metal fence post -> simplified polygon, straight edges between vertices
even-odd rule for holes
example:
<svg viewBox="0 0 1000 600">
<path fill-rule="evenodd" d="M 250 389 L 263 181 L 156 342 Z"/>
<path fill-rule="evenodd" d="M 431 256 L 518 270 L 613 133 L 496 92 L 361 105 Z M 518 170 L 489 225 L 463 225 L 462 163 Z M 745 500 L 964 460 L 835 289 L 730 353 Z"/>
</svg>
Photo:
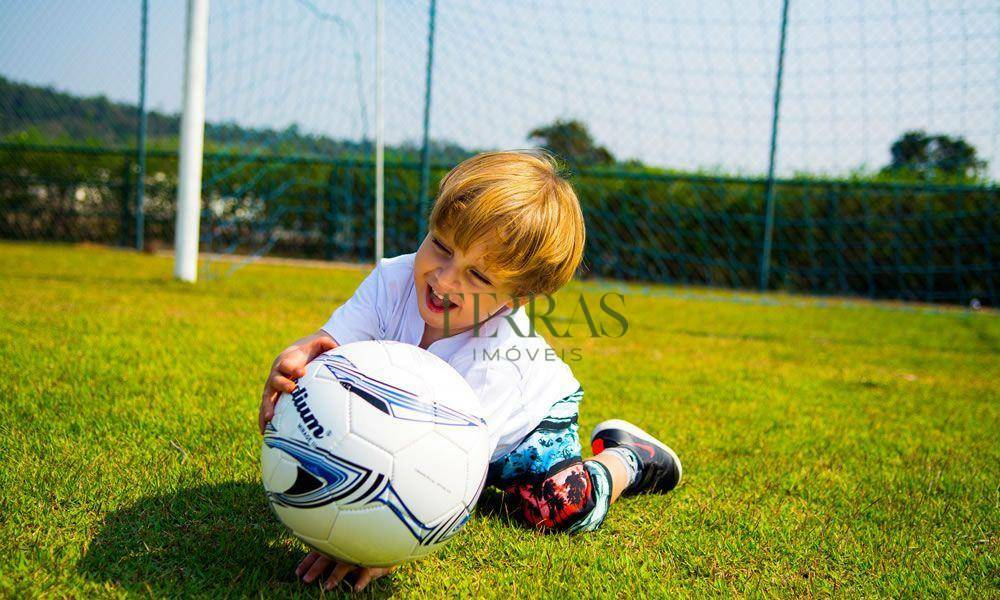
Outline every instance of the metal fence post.
<svg viewBox="0 0 1000 600">
<path fill-rule="evenodd" d="M 1000 199 L 997 188 L 994 188 L 990 195 L 993 196 L 992 201 L 986 203 L 985 225 L 983 231 L 983 239 L 982 237 L 987 268 L 985 272 L 985 279 L 986 283 L 985 288 L 988 298 L 989 305 L 996 307 L 1000 299 L 997 295 L 994 289 L 994 279 L 996 271 L 996 267 L 993 256 L 993 239 L 994 241 L 993 225 L 996 213 L 996 208 L 997 204 Z"/>
<path fill-rule="evenodd" d="M 419 237 L 418 244 L 422 241 L 426 234 L 426 225 L 427 207 L 429 195 L 429 172 L 430 168 L 429 149 L 429 126 L 432 92 L 432 78 L 436 12 L 436 0 L 431 0 L 429 7 L 428 48 L 426 67 L 425 100 L 423 119 L 423 136 L 421 162 L 421 177 L 419 203 L 418 226 Z"/>
<path fill-rule="evenodd" d="M 384 256 L 384 83 L 383 79 L 384 73 L 383 63 L 384 59 L 384 0 L 375 0 L 376 6 L 375 48 L 376 60 L 376 122 L 375 183 L 375 232 L 374 262 L 378 263 Z"/>
<path fill-rule="evenodd" d="M 133 188 L 131 177 L 132 175 L 132 163 L 127 152 L 123 152 L 122 157 L 124 162 L 122 173 L 122 180 L 120 190 L 120 204 L 121 210 L 120 223 L 119 244 L 126 247 L 129 243 L 130 223 L 132 221 L 130 212 L 131 196 Z"/>
<path fill-rule="evenodd" d="M 337 216 L 336 211 L 337 191 L 334 186 L 338 180 L 337 173 L 338 167 L 333 166 L 328 177 L 326 195 L 327 205 L 325 213 L 326 229 L 324 257 L 328 262 L 333 260 L 336 242 Z"/>
<path fill-rule="evenodd" d="M 779 115 L 786 37 L 789 0 L 783 0 L 777 72 L 774 94 L 772 122 L 766 195 L 766 207 L 765 228 L 760 270 L 760 290 L 765 291 L 768 286 L 770 262 L 774 223 L 774 176 L 777 132 L 778 132 Z"/>
<path fill-rule="evenodd" d="M 137 144 L 136 152 L 138 169 L 136 178 L 135 215 L 135 241 L 136 249 L 142 250 L 144 246 L 144 194 L 146 159 L 147 118 L 146 109 L 146 81 L 148 22 L 148 0 L 142 0 L 141 13 L 140 71 Z"/>
<path fill-rule="evenodd" d="M 924 197 L 922 219 L 924 234 L 923 246 L 925 266 L 924 264 L 925 283 L 924 300 L 929 303 L 934 302 L 934 274 L 935 268 L 934 254 L 932 250 L 933 241 L 932 210 L 931 200 L 929 194 L 925 194 Z"/>
</svg>

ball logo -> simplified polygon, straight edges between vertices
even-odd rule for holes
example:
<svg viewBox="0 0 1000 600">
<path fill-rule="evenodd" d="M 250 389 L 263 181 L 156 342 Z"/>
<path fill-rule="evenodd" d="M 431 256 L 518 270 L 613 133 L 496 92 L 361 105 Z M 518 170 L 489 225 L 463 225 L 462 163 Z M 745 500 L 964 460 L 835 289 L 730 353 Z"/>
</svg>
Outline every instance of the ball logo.
<svg viewBox="0 0 1000 600">
<path fill-rule="evenodd" d="M 325 432 L 324 428 L 321 426 L 306 402 L 308 396 L 308 392 L 306 388 L 298 385 L 291 395 L 293 404 L 299 414 L 302 421 L 313 435 L 314 437 L 319 438 L 323 436 Z"/>
</svg>

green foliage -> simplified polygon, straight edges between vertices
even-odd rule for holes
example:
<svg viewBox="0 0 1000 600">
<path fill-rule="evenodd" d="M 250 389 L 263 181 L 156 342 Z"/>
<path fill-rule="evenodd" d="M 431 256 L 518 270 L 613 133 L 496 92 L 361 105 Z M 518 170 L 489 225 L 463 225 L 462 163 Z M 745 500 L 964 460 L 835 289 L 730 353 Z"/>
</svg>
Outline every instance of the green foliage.
<svg viewBox="0 0 1000 600">
<path fill-rule="evenodd" d="M 0 106 L 6 107 L 0 113 L 0 138 L 6 138 L 33 128 L 48 140 L 72 140 L 75 144 L 87 140 L 99 140 L 105 145 L 134 145 L 137 128 L 137 110 L 135 106 L 111 101 L 103 96 L 83 98 L 44 87 L 33 86 L 12 81 L 0 76 Z M 179 128 L 179 116 L 167 115 L 151 110 L 148 114 L 148 132 L 150 137 L 175 136 Z"/>
<path fill-rule="evenodd" d="M 47 145 L 135 147 L 138 123 L 137 106 L 130 104 L 111 101 L 102 96 L 85 98 L 51 89 L 12 81 L 0 76 L 0 131 L 0 140 L 10 143 Z M 321 157 L 363 157 L 372 155 L 374 146 L 371 140 L 354 141 L 340 140 L 304 131 L 296 123 L 281 130 L 266 128 L 249 128 L 232 122 L 210 123 L 205 126 L 205 151 L 248 153 L 273 156 L 302 155 Z M 148 149 L 177 151 L 180 116 L 154 111 L 147 111 Z M 477 152 L 447 141 L 431 140 L 430 155 L 437 162 L 456 163 Z M 411 141 L 386 149 L 386 160 L 414 161 L 420 159 L 421 149 Z"/>
<path fill-rule="evenodd" d="M 974 298 L 995 305 L 1000 218 L 997 186 L 971 176 L 984 166 L 965 141 L 910 131 L 894 147 L 894 165 L 875 173 L 859 168 L 844 180 L 804 173 L 776 183 L 776 223 L 770 287 L 792 291 L 967 304 Z M 582 276 L 744 288 L 757 286 L 763 231 L 765 180 L 709 171 L 694 173 L 644 165 L 639 160 L 618 161 L 594 141 L 583 122 L 560 120 L 532 131 L 531 137 L 566 160 L 589 228 Z M 373 253 L 373 170 L 368 142 L 353 144 L 310 134 L 293 125 L 281 131 L 217 124 L 208 126 L 203 173 L 205 250 L 366 261 Z M 0 237 L 127 244 L 133 238 L 135 171 L 128 106 L 0 81 L 0 105 L 15 97 L 39 122 L 19 128 L 7 117 L 0 135 Z M 386 255 L 414 251 L 419 225 L 420 154 L 417 145 L 407 143 L 386 150 Z M 146 239 L 171 242 L 177 170 L 175 135 L 154 127 L 145 184 Z M 447 169 L 473 152 L 447 142 L 432 142 L 432 195 Z M 39 105 L 62 104 L 48 124 Z"/>
<path fill-rule="evenodd" d="M 582 360 L 569 364 L 587 392 L 579 415 L 582 435 L 603 419 L 628 418 L 668 442 L 684 460 L 685 482 L 670 494 L 627 498 L 614 506 L 599 531 L 574 537 L 537 534 L 520 526 L 498 492 L 487 490 L 467 528 L 439 553 L 376 583 L 365 597 L 524 597 L 528 598 L 733 596 L 796 597 L 990 597 L 997 581 L 996 483 L 1000 477 L 999 319 L 994 314 L 957 311 L 892 311 L 876 304 L 810 303 L 771 295 L 727 303 L 697 290 L 656 286 L 649 295 L 623 288 L 630 332 L 619 338 L 551 338 L 557 352 L 579 347 Z M 322 597 L 318 590 L 297 584 L 291 572 L 304 550 L 269 513 L 260 482 L 256 412 L 263 380 L 273 357 L 293 339 L 315 329 L 360 284 L 364 269 L 306 269 L 257 264 L 226 278 L 189 285 L 171 280 L 172 260 L 94 247 L 2 242 L 0 251 L 0 476 L 0 597 Z M 587 330 L 581 314 L 570 320 L 579 292 L 595 307 L 603 288 L 575 283 L 557 296 L 557 322 Z"/>
<path fill-rule="evenodd" d="M 925 180 L 932 180 L 946 178 L 962 180 L 977 180 L 986 173 L 987 162 L 978 158 L 976 149 L 962 138 L 943 135 L 929 135 L 923 131 L 907 131 L 892 144 L 890 151 L 892 159 L 884 171 L 894 175 Z"/>
<path fill-rule="evenodd" d="M 989 304 L 997 301 L 991 278 L 1000 254 L 998 188 L 985 186 L 918 185 L 859 180 L 798 179 L 778 182 L 772 286 L 782 290 L 967 304 L 973 297 Z M 633 169 L 581 168 L 572 176 L 588 226 L 583 277 L 700 284 L 741 288 L 756 287 L 763 226 L 765 181 L 673 172 L 634 165 Z M 333 160 L 308 157 L 236 154 L 211 146 L 203 163 L 205 250 L 250 254 L 267 247 L 273 255 L 368 261 L 373 252 L 373 168 L 368 158 Z M 135 161 L 129 151 L 110 152 L 96 148 L 65 150 L 8 144 L 0 148 L 0 238 L 127 243 L 132 236 Z M 390 256 L 415 250 L 419 223 L 419 162 L 389 162 L 386 166 L 386 254 Z M 152 151 L 149 156 L 146 184 L 147 239 L 172 242 L 177 168 L 174 152 Z M 437 163 L 432 170 L 432 193 L 449 167 Z"/>
<path fill-rule="evenodd" d="M 613 155 L 603 146 L 597 145 L 591 135 L 585 123 L 578 120 L 565 120 L 559 119 L 549 125 L 537 127 L 528 134 L 529 141 L 536 142 L 542 147 L 574 166 L 603 165 L 608 165 L 615 162 Z"/>
</svg>

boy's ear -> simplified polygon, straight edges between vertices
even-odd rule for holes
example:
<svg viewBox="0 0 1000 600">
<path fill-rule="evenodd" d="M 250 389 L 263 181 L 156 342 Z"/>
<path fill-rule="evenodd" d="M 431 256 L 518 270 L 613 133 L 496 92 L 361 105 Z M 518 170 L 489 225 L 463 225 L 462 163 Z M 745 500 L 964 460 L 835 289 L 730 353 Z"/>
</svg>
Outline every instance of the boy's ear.
<svg viewBox="0 0 1000 600">
<path fill-rule="evenodd" d="M 511 296 L 509 300 L 503 304 L 513 310 L 514 310 L 518 307 L 523 306 L 526 302 L 528 298 L 516 296 Z"/>
</svg>

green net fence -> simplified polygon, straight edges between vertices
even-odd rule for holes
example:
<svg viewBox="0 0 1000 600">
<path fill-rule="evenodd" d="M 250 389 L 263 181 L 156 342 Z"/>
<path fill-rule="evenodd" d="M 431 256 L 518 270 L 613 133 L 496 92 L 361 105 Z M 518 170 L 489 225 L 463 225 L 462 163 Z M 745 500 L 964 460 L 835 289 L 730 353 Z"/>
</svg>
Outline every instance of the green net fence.
<svg viewBox="0 0 1000 600">
<path fill-rule="evenodd" d="M 925 3 L 805 1 L 663 3 L 646 1 L 522 3 L 403 0 L 385 6 L 385 255 L 414 251 L 424 231 L 426 212 L 442 174 L 464 158 L 484 149 L 546 147 L 562 159 L 586 214 L 589 241 L 580 277 L 943 303 L 997 305 L 1000 149 L 1000 14 L 994 1 Z M 211 0 L 203 192 L 202 251 L 248 257 L 266 254 L 370 262 L 374 253 L 375 4 L 294 0 Z M 169 245 L 173 237 L 183 6 L 152 2 L 149 15 L 150 87 L 142 209 L 137 220 L 140 9 L 133 7 L 105 10 L 44 1 L 33 7 L 5 5 L 0 13 L 0 237 L 22 239 L 84 240 L 133 246 L 140 226 L 145 240 Z M 66 66 L 88 51 L 102 58 L 89 77 Z M 118 100 L 93 97 L 101 90 Z"/>
</svg>

